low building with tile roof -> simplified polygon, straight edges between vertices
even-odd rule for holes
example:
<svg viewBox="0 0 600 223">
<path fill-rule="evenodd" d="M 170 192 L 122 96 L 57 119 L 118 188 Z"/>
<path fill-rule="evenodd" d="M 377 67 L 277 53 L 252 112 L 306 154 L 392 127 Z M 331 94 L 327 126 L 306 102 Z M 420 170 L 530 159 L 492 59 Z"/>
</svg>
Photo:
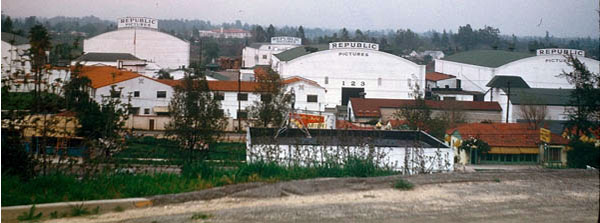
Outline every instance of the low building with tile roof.
<svg viewBox="0 0 600 223">
<path fill-rule="evenodd" d="M 416 100 L 401 99 L 351 98 L 348 108 L 348 114 L 351 121 L 364 123 L 373 120 L 380 120 L 386 122 L 392 119 L 398 119 L 393 115 L 401 108 L 406 107 L 415 106 Z M 466 122 L 497 121 L 501 119 L 501 106 L 496 102 L 466 101 L 440 101 L 426 100 L 425 103 L 432 111 L 432 116 L 445 115 L 444 111 L 459 110 L 464 114 Z"/>
<path fill-rule="evenodd" d="M 452 147 L 459 163 L 464 164 L 531 164 L 558 163 L 562 166 L 566 165 L 566 155 L 568 140 L 559 134 L 551 133 L 551 141 L 547 143 L 542 142 L 540 138 L 540 129 L 532 126 L 526 123 L 467 123 L 446 131 L 446 144 Z M 475 151 L 463 151 L 458 149 L 462 143 L 471 138 L 485 141 L 490 147 L 490 151 L 485 154 L 479 154 Z"/>
</svg>

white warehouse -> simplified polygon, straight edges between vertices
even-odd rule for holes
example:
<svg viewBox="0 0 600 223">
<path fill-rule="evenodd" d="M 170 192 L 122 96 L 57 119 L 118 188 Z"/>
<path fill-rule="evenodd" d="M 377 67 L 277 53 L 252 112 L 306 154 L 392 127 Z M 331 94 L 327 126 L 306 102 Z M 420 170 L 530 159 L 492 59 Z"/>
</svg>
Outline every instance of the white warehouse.
<svg viewBox="0 0 600 223">
<path fill-rule="evenodd" d="M 425 66 L 417 64 L 403 58 L 379 50 L 379 44 L 358 42 L 335 42 L 328 45 L 304 46 L 294 48 L 274 55 L 271 67 L 283 77 L 298 76 L 315 81 L 326 89 L 326 108 L 334 108 L 339 105 L 347 105 L 349 98 L 354 97 L 401 99 L 412 99 L 412 86 L 419 85 L 423 93 L 425 82 Z"/>
<path fill-rule="evenodd" d="M 156 19 L 137 17 L 118 18 L 118 28 L 117 30 L 101 34 L 84 40 L 84 52 L 89 53 L 95 52 L 100 53 L 128 53 L 140 59 L 155 63 L 162 68 L 175 69 L 189 66 L 190 50 L 190 43 L 169 34 L 158 31 L 158 22 Z"/>
</svg>

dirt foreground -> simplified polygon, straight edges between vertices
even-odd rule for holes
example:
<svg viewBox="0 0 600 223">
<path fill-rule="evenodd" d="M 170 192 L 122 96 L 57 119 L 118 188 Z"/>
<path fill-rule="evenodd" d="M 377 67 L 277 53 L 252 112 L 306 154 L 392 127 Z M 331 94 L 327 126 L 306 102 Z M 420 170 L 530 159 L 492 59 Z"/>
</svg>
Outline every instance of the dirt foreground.
<svg viewBox="0 0 600 223">
<path fill-rule="evenodd" d="M 226 190 L 215 190 L 210 193 L 191 192 L 187 194 L 159 196 L 154 198 L 158 206 L 144 209 L 137 209 L 79 218 L 56 219 L 49 222 L 181 222 L 597 222 L 599 211 L 599 191 L 600 186 L 598 170 L 549 170 L 532 170 L 439 174 L 402 177 L 417 185 L 413 190 L 403 191 L 392 189 L 391 184 L 402 176 L 370 178 L 317 179 L 267 184 L 258 183 L 232 187 Z M 182 203 L 176 203 L 186 200 L 195 200 Z"/>
</svg>

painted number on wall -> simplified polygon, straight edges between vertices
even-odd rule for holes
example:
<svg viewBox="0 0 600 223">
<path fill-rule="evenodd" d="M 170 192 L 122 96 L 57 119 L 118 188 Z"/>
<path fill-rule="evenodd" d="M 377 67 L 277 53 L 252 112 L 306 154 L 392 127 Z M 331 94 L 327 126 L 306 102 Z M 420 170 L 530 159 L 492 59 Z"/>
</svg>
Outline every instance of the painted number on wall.
<svg viewBox="0 0 600 223">
<path fill-rule="evenodd" d="M 342 86 L 364 86 L 366 85 L 365 81 L 342 81 Z"/>
</svg>

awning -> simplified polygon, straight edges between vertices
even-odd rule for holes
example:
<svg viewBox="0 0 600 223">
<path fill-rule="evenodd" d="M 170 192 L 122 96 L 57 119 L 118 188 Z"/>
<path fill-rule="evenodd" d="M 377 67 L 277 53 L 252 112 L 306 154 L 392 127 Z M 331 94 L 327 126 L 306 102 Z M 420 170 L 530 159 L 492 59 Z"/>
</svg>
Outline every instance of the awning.
<svg viewBox="0 0 600 223">
<path fill-rule="evenodd" d="M 154 106 L 153 109 L 154 112 L 157 113 L 168 113 L 169 111 L 169 110 L 168 106 Z"/>
<path fill-rule="evenodd" d="M 513 147 L 491 147 L 490 151 L 487 153 L 492 154 L 539 154 L 539 149 L 537 148 L 531 148 Z"/>
</svg>

